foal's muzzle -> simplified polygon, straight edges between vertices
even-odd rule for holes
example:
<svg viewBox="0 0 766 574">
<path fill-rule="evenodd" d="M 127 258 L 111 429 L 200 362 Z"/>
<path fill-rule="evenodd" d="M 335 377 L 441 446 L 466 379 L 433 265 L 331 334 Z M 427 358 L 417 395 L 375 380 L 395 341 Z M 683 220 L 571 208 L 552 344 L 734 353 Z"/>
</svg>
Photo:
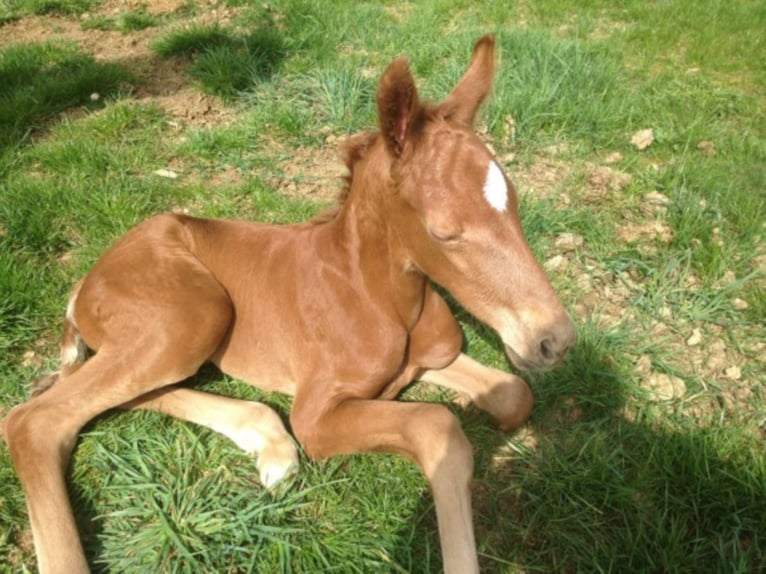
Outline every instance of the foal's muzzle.
<svg viewBox="0 0 766 574">
<path fill-rule="evenodd" d="M 529 344 L 527 353 L 523 356 L 510 346 L 505 344 L 506 354 L 514 365 L 521 370 L 546 370 L 554 367 L 563 361 L 567 353 L 576 341 L 576 331 L 573 323 L 568 314 L 564 314 L 555 325 L 537 336 L 534 341 Z"/>
</svg>

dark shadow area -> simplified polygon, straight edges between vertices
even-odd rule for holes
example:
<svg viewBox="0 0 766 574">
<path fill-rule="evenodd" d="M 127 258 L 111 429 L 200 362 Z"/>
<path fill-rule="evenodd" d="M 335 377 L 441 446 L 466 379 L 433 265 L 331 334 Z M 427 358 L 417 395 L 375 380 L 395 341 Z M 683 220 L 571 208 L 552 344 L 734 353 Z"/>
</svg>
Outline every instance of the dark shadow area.
<svg viewBox="0 0 766 574">
<path fill-rule="evenodd" d="M 25 143 L 36 132 L 44 129 L 55 121 L 57 114 L 71 107 L 81 105 L 92 107 L 100 106 L 101 99 L 115 93 L 123 86 L 132 81 L 131 75 L 122 67 L 115 64 L 98 62 L 92 57 L 68 44 L 16 44 L 0 52 L 0 169 L 2 169 L 2 158 L 8 150 Z M 92 101 L 91 94 L 99 94 L 99 101 Z"/>
<path fill-rule="evenodd" d="M 639 415 L 630 415 L 626 409 L 629 374 L 620 370 L 613 359 L 623 343 L 606 334 L 593 331 L 583 333 L 564 365 L 549 373 L 526 375 L 537 401 L 528 425 L 507 439 L 492 423 L 489 417 L 475 408 L 454 408 L 475 450 L 473 505 L 476 535 L 482 573 L 516 572 L 516 565 L 526 572 L 761 572 L 766 565 L 766 463 L 740 447 L 743 439 L 736 429 L 693 427 L 670 431 Z M 414 550 L 403 548 L 394 556 L 412 572 L 441 572 L 438 532 L 432 498 L 426 496 L 413 514 L 414 526 L 401 534 L 401 542 L 414 544 Z M 477 327 L 480 337 L 495 341 L 494 334 Z M 410 564 L 409 555 L 421 558 Z"/>
<path fill-rule="evenodd" d="M 272 75 L 288 53 L 282 35 L 268 22 L 244 33 L 234 33 L 216 25 L 182 30 L 167 35 L 158 41 L 153 53 L 133 58 L 121 58 L 119 54 L 107 61 L 100 61 L 73 45 L 62 42 L 15 44 L 0 51 L 0 175 L 7 151 L 23 145 L 37 132 L 47 129 L 61 112 L 76 106 L 95 108 L 103 106 L 104 99 L 121 91 L 134 91 L 139 98 L 143 95 L 171 96 L 193 81 L 205 92 L 227 99 L 232 99 L 242 92 L 252 89 Z"/>
</svg>

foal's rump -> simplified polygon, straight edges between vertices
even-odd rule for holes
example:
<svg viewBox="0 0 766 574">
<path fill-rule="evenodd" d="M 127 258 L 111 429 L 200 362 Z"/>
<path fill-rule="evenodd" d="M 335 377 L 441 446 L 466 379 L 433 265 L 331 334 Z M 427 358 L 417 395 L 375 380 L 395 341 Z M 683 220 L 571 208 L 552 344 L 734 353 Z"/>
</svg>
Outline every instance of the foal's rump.
<svg viewBox="0 0 766 574">
<path fill-rule="evenodd" d="M 232 316 L 231 302 L 225 290 L 213 274 L 194 253 L 194 240 L 185 223 L 186 216 L 165 214 L 156 216 L 136 226 L 103 254 L 83 281 L 71 304 L 67 319 L 72 322 L 89 348 L 96 351 L 106 343 L 129 347 L 141 344 L 164 350 L 175 345 L 196 356 L 213 353 L 227 330 Z M 183 340 L 173 340 L 176 333 L 183 336 Z M 210 339 L 217 339 L 213 345 Z"/>
</svg>

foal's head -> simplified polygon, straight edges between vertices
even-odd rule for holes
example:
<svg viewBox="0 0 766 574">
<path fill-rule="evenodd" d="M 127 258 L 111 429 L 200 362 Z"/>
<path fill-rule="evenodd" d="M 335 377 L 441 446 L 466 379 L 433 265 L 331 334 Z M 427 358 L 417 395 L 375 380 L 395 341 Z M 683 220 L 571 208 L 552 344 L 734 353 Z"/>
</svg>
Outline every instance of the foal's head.
<svg viewBox="0 0 766 574">
<path fill-rule="evenodd" d="M 387 151 L 392 158 L 392 174 L 397 187 L 402 225 L 399 230 L 411 265 L 448 290 L 462 305 L 500 334 L 509 357 L 519 368 L 546 368 L 558 363 L 574 341 L 575 333 L 572 321 L 557 298 L 544 272 L 533 256 L 523 234 L 518 212 L 519 202 L 515 189 L 489 151 L 472 129 L 475 113 L 490 90 L 494 72 L 494 40 L 489 36 L 481 39 L 475 46 L 470 67 L 444 102 L 437 107 L 424 107 L 419 103 L 414 83 L 405 59 L 393 61 L 382 76 L 377 97 L 380 127 Z"/>
</svg>

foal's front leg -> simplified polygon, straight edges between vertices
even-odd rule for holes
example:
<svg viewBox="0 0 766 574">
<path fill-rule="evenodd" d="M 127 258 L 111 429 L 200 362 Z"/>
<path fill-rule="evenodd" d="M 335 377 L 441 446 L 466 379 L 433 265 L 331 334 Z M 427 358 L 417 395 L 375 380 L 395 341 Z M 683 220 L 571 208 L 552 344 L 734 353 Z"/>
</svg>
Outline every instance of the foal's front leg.
<svg viewBox="0 0 766 574">
<path fill-rule="evenodd" d="M 443 369 L 424 371 L 418 379 L 467 394 L 476 405 L 490 414 L 502 430 L 511 430 L 519 427 L 529 418 L 533 405 L 533 397 L 531 391 L 525 381 L 519 377 L 509 373 L 483 365 L 462 352 L 453 362 Z"/>
<path fill-rule="evenodd" d="M 347 399 L 333 405 L 315 393 L 307 393 L 302 396 L 298 393 L 291 416 L 293 430 L 309 456 L 317 460 L 335 455 L 379 451 L 402 454 L 417 463 L 429 481 L 435 502 L 445 573 L 450 574 L 473 574 L 479 571 L 473 528 L 470 489 L 473 467 L 472 449 L 456 418 L 443 405 L 375 400 Z"/>
</svg>

